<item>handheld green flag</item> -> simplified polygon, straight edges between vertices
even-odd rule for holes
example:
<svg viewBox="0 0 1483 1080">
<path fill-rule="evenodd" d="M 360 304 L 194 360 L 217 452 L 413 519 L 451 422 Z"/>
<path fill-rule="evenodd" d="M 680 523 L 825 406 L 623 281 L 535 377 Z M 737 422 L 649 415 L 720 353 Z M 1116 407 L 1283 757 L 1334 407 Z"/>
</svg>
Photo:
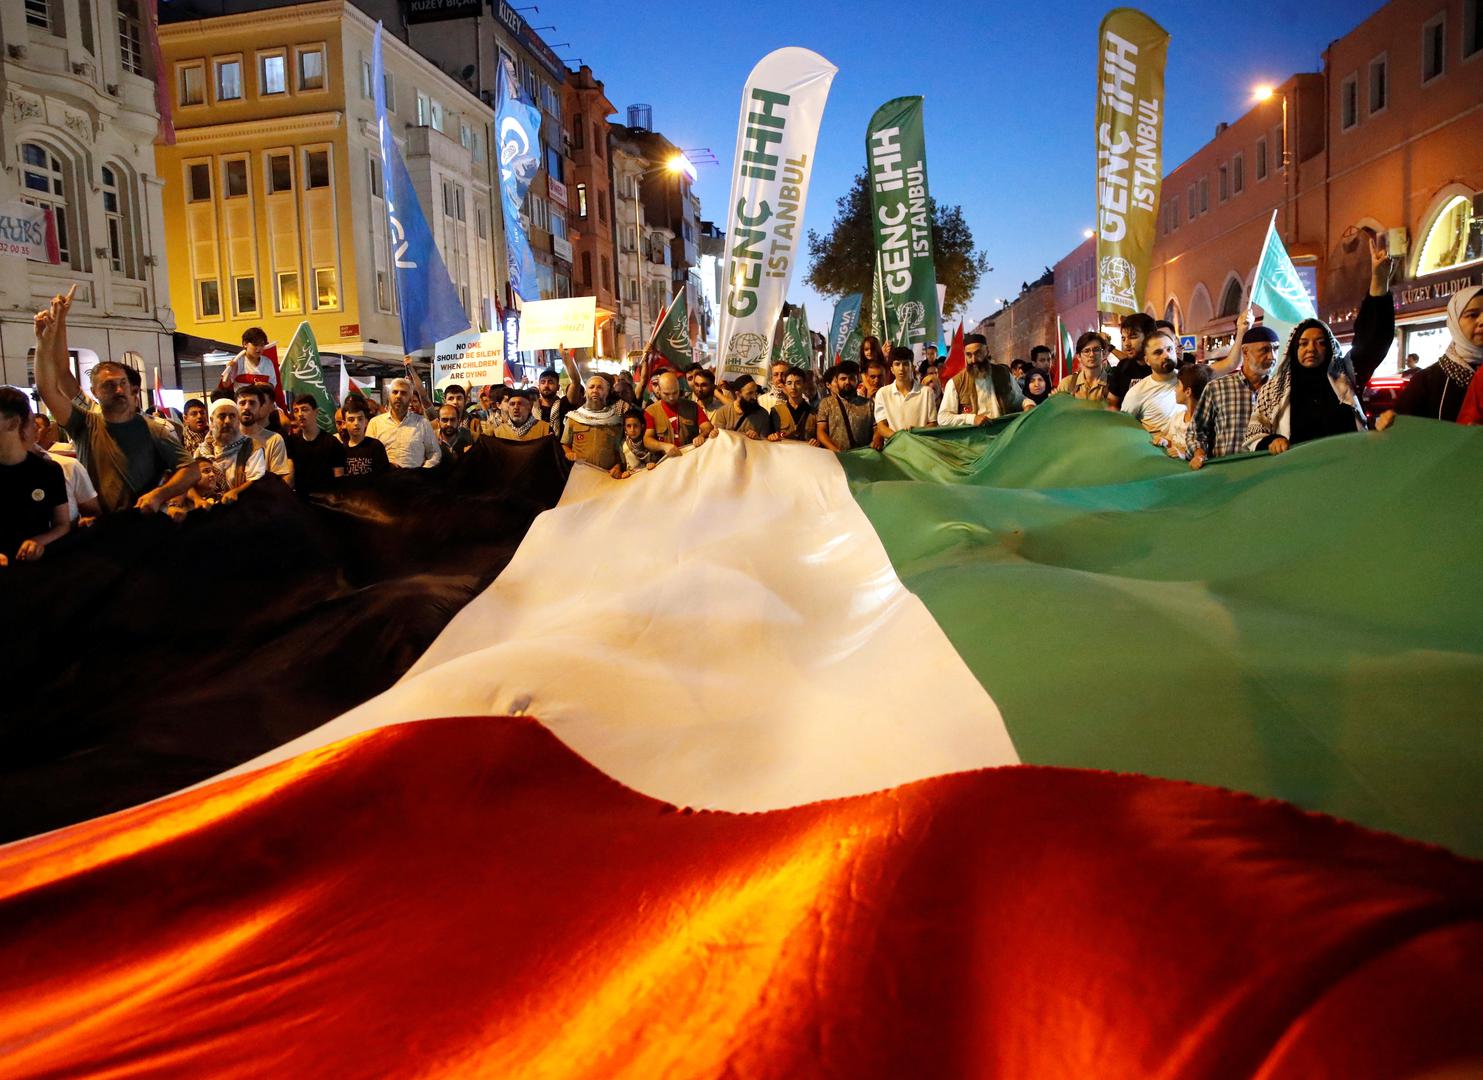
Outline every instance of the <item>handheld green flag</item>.
<svg viewBox="0 0 1483 1080">
<path fill-rule="evenodd" d="M 312 394 L 318 403 L 317 420 L 321 431 L 333 434 L 335 430 L 333 415 L 338 402 L 329 390 L 320 361 L 318 346 L 309 324 L 301 322 L 280 362 L 280 372 L 285 400 L 291 404 L 295 397 L 302 393 Z"/>
<path fill-rule="evenodd" d="M 1316 306 L 1300 279 L 1276 229 L 1277 211 L 1274 210 L 1256 272 L 1251 302 L 1261 307 L 1264 313 L 1264 323 L 1284 338 L 1302 321 L 1317 317 Z"/>
<path fill-rule="evenodd" d="M 792 367 L 804 370 L 811 370 L 813 366 L 812 340 L 805 309 L 800 306 L 784 319 L 781 332 L 778 338 L 774 359 L 781 359 L 789 363 Z"/>
<path fill-rule="evenodd" d="M 688 328 L 688 304 L 686 290 L 682 287 L 677 293 L 656 331 L 653 344 L 654 350 L 666 359 L 677 369 L 683 371 L 693 362 L 693 350 Z"/>
</svg>

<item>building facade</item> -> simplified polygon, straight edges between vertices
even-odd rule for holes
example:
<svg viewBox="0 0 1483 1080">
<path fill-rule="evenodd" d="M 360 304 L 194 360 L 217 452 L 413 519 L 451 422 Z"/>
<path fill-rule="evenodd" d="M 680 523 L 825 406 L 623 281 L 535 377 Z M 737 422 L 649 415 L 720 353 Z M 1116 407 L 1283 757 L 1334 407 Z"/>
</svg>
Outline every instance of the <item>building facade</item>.
<svg viewBox="0 0 1483 1080">
<path fill-rule="evenodd" d="M 647 226 L 641 194 L 642 176 L 649 166 L 638 145 L 627 136 L 627 127 L 610 122 L 608 143 L 612 174 L 612 215 L 616 237 L 616 269 L 618 284 L 620 319 L 615 321 L 615 353 L 629 363 L 641 358 L 649 330 L 657 315 L 652 306 L 644 302 L 646 273 L 645 239 Z"/>
<path fill-rule="evenodd" d="M 620 358 L 624 354 L 619 342 L 623 316 L 620 312 L 616 215 L 614 211 L 612 152 L 609 146 L 609 116 L 615 110 L 588 66 L 584 65 L 578 71 L 569 73 L 563 89 L 564 110 L 570 133 L 569 224 L 574 255 L 574 294 L 595 296 L 599 326 L 596 335 L 596 358 L 609 360 Z"/>
<path fill-rule="evenodd" d="M 1401 262 L 1393 287 L 1398 316 L 1397 347 L 1381 374 L 1393 371 L 1398 356 L 1411 351 L 1430 364 L 1447 344 L 1444 313 L 1447 300 L 1459 287 L 1483 281 L 1483 128 L 1483 16 L 1475 0 L 1393 0 L 1324 51 L 1321 72 L 1294 75 L 1233 123 L 1219 125 L 1214 138 L 1168 174 L 1163 181 L 1160 222 L 1145 294 L 1145 311 L 1197 337 L 1205 354 L 1220 354 L 1230 347 L 1236 314 L 1249 304 L 1263 239 L 1272 219 L 1322 317 L 1345 338 L 1369 283 L 1369 239 L 1381 237 Z M 1077 264 L 1079 248 L 1056 265 L 1063 283 L 1056 303 L 1069 327 L 1084 322 L 1075 306 L 1084 302 L 1060 274 L 1064 263 Z"/>
<path fill-rule="evenodd" d="M 1083 243 L 1063 257 L 1052 266 L 1055 294 L 1055 310 L 1073 341 L 1083 332 L 1101 329 L 1097 300 L 1096 261 L 1096 236 L 1089 236 Z"/>
<path fill-rule="evenodd" d="M 308 321 L 323 352 L 374 361 L 399 361 L 403 354 L 382 182 L 371 72 L 373 20 L 345 0 L 325 0 L 255 12 L 181 21 L 160 27 L 161 47 L 174 107 L 176 143 L 157 149 L 158 168 L 165 181 L 164 224 L 171 255 L 171 291 L 182 331 L 234 347 L 246 327 L 262 325 L 271 339 L 286 344 L 301 321 Z M 493 189 L 492 111 L 471 92 L 394 37 L 386 34 L 383 43 L 387 113 L 424 212 L 473 328 L 490 329 L 499 288 L 494 253 L 502 244 Z"/>
<path fill-rule="evenodd" d="M 158 121 L 150 32 L 142 0 L 28 0 L 0 5 L 0 80 L 5 98 L 0 143 L 0 203 L 23 202 L 48 208 L 55 223 L 60 263 L 50 264 L 13 257 L 0 258 L 0 381 L 24 387 L 32 384 L 33 315 L 57 293 L 78 286 L 69 319 L 69 342 L 80 376 L 98 359 L 124 359 L 150 377 L 158 367 L 163 385 L 176 385 L 172 336 L 175 320 L 170 301 L 161 221 L 162 181 L 153 157 Z"/>
</svg>

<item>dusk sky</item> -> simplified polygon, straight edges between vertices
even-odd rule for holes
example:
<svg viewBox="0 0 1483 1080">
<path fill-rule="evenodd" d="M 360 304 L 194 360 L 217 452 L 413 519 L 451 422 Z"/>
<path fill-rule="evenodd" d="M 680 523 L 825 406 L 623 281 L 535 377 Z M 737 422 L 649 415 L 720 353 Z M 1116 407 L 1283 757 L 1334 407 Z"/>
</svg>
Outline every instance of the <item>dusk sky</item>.
<svg viewBox="0 0 1483 1080">
<path fill-rule="evenodd" d="M 556 25 L 543 34 L 574 67 L 579 56 L 603 82 L 622 122 L 630 103 L 652 104 L 655 128 L 681 147 L 711 147 L 720 164 L 699 167 L 698 191 L 705 216 L 723 228 L 742 85 L 755 62 L 774 48 L 795 44 L 816 50 L 838 67 L 821 129 L 806 215 L 807 226 L 823 232 L 834 218 L 835 202 L 864 163 L 864 128 L 877 105 L 902 94 L 924 95 L 930 188 L 938 202 L 961 205 L 980 249 L 987 251 L 994 272 L 985 276 L 967 312 L 972 323 L 1076 246 L 1094 219 L 1092 121 L 1096 31 L 1109 5 L 1078 2 L 995 4 L 965 0 L 923 3 L 849 2 L 739 3 L 714 0 L 616 5 L 606 0 L 539 0 L 539 11 L 522 12 L 533 26 Z M 1234 120 L 1248 109 L 1252 85 L 1319 68 L 1321 51 L 1380 7 L 1378 0 L 1259 0 L 1236 4 L 1157 3 L 1142 8 L 1170 32 L 1164 158 L 1166 173 L 1210 139 L 1218 122 Z M 832 303 L 804 288 L 805 250 L 790 291 L 790 301 L 807 303 L 813 329 L 826 331 Z M 900 51 L 922 34 L 915 57 Z"/>
</svg>

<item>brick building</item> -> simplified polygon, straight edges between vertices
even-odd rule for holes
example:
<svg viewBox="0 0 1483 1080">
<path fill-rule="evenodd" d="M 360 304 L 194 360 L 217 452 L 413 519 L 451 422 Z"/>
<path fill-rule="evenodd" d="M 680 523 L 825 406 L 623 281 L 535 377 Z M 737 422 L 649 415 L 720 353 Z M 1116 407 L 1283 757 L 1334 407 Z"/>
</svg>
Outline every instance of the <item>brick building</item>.
<svg viewBox="0 0 1483 1080">
<path fill-rule="evenodd" d="M 603 83 L 593 77 L 590 67 L 583 65 L 577 72 L 569 72 L 563 90 L 563 105 L 570 132 L 571 167 L 567 187 L 570 233 L 574 256 L 574 294 L 596 297 L 598 327 L 596 356 L 609 359 L 622 356 L 614 325 L 619 314 L 616 238 L 613 205 L 612 174 L 608 116 L 616 110 L 605 95 Z"/>
</svg>

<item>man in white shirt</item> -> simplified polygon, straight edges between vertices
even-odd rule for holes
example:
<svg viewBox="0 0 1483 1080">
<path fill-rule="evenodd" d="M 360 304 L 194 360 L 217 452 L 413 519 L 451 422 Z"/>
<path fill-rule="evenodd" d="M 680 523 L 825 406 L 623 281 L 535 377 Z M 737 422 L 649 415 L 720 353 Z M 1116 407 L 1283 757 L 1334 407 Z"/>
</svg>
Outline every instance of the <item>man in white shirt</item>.
<svg viewBox="0 0 1483 1080">
<path fill-rule="evenodd" d="M 759 395 L 758 402 L 761 407 L 770 412 L 779 401 L 785 400 L 785 394 L 783 388 L 783 381 L 787 374 L 792 368 L 790 362 L 779 359 L 771 362 L 769 372 L 770 383 L 768 389 Z"/>
<path fill-rule="evenodd" d="M 412 388 L 409 378 L 396 378 L 388 384 L 388 411 L 378 415 L 371 420 L 366 435 L 383 443 L 392 466 L 402 468 L 432 468 L 441 461 L 442 451 L 437 436 L 424 415 L 410 411 Z"/>
<path fill-rule="evenodd" d="M 890 352 L 891 368 L 895 381 L 879 389 L 874 398 L 876 433 L 887 439 L 896 432 L 914 427 L 936 427 L 936 393 L 929 387 L 917 385 L 915 379 L 915 363 L 912 349 L 899 345 Z"/>
<path fill-rule="evenodd" d="M 1157 439 L 1165 438 L 1172 423 L 1183 411 L 1176 398 L 1177 384 L 1177 341 L 1170 331 L 1158 330 L 1146 339 L 1144 359 L 1151 373 L 1131 385 L 1122 401 L 1121 411 L 1139 421 L 1148 432 Z"/>
<path fill-rule="evenodd" d="M 269 471 L 278 476 L 292 489 L 294 481 L 293 465 L 288 455 L 286 441 L 269 427 L 269 419 L 276 410 L 272 390 L 267 383 L 248 383 L 237 387 L 235 397 L 240 413 L 241 433 L 250 438 L 263 451 Z"/>
</svg>

